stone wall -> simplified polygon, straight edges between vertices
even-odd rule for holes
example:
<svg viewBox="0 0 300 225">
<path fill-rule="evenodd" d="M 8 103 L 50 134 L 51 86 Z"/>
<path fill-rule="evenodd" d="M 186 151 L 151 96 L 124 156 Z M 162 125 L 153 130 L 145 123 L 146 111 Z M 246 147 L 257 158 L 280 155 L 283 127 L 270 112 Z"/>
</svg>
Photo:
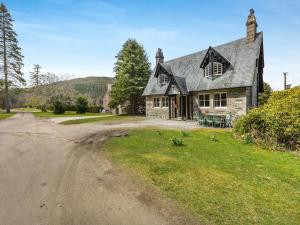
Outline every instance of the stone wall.
<svg viewBox="0 0 300 225">
<path fill-rule="evenodd" d="M 212 91 L 205 91 L 193 92 L 193 106 L 194 118 L 196 118 L 196 113 L 198 110 L 204 114 L 209 114 L 207 113 L 216 114 L 226 114 L 230 112 L 231 112 L 234 117 L 237 117 L 246 114 L 250 106 L 249 95 L 250 97 L 249 90 L 246 89 L 248 88 L 234 88 L 230 89 L 223 89 Z M 227 95 L 227 107 L 217 108 L 214 107 L 214 103 L 213 99 L 215 93 L 226 93 Z M 210 107 L 199 107 L 199 94 L 210 94 Z"/>
<path fill-rule="evenodd" d="M 159 96 L 147 96 L 146 99 L 146 117 L 158 118 L 169 119 L 169 108 L 165 107 L 162 107 L 162 102 L 161 98 L 164 97 L 161 95 Z M 160 106 L 158 107 L 154 107 L 153 102 L 153 98 L 155 97 L 160 98 Z"/>
</svg>

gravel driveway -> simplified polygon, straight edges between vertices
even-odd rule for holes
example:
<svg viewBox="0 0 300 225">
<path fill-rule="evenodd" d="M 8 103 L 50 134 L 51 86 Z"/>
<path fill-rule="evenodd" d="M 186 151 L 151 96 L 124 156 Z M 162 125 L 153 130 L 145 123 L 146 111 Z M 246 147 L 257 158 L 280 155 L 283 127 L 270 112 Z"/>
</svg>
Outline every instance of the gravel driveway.
<svg viewBox="0 0 300 225">
<path fill-rule="evenodd" d="M 54 225 L 58 224 L 69 225 L 135 225 L 192 224 L 191 219 L 189 219 L 170 202 L 162 198 L 152 190 L 131 179 L 121 170 L 112 166 L 101 153 L 101 144 L 109 137 L 122 134 L 123 129 L 155 125 L 185 129 L 190 128 L 197 128 L 196 123 L 190 122 L 185 123 L 178 121 L 147 120 L 109 124 L 96 123 L 64 126 L 53 123 L 49 119 L 35 118 L 31 113 L 20 113 L 9 119 L 0 121 L 0 140 L 1 144 L 0 151 L 0 225 Z"/>
</svg>

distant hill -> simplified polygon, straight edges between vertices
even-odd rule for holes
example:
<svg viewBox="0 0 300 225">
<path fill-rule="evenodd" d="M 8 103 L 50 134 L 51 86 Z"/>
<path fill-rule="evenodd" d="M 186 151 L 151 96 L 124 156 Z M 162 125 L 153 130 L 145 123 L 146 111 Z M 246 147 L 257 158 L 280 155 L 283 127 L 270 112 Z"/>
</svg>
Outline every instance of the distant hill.
<svg viewBox="0 0 300 225">
<path fill-rule="evenodd" d="M 87 77 L 85 78 L 79 78 L 68 80 L 58 82 L 47 85 L 43 85 L 30 88 L 21 89 L 14 96 L 12 100 L 12 107 L 34 106 L 38 106 L 44 104 L 48 101 L 53 97 L 58 96 L 63 96 L 63 98 L 68 99 L 72 104 L 78 95 L 85 95 L 88 99 L 90 104 L 100 106 L 98 105 L 102 105 L 102 100 L 107 90 L 107 84 L 112 83 L 115 78 L 105 77 Z"/>
</svg>

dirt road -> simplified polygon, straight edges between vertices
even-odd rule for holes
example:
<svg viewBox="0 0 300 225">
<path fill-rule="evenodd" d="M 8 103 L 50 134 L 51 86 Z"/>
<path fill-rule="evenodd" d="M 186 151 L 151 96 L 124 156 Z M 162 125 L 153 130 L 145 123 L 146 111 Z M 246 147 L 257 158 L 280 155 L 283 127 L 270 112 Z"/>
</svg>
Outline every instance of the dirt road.
<svg viewBox="0 0 300 225">
<path fill-rule="evenodd" d="M 101 143 L 109 136 L 121 133 L 115 129 L 136 127 L 137 123 L 126 123 L 114 125 L 88 124 L 69 126 L 58 125 L 46 119 L 36 119 L 29 113 L 23 113 L 6 120 L 0 121 L 0 225 L 54 225 L 58 224 L 67 225 L 134 225 L 191 224 L 178 211 L 172 208 L 167 201 L 138 184 L 133 182 L 112 166 L 101 154 Z M 143 122 L 139 122 L 140 127 Z"/>
</svg>

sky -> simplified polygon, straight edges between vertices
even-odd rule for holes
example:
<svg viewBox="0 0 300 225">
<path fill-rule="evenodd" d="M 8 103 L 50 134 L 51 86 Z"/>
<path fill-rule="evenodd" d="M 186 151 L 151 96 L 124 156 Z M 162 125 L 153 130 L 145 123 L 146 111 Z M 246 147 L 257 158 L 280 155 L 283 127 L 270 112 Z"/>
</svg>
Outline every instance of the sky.
<svg viewBox="0 0 300 225">
<path fill-rule="evenodd" d="M 272 89 L 279 90 L 283 88 L 283 72 L 288 72 L 288 83 L 295 85 L 300 85 L 300 72 L 298 68 L 300 61 L 300 0 L 217 0 L 211 1 L 193 0 L 166 0 L 162 1 L 156 0 L 148 1 L 144 0 L 130 1 L 112 0 L 108 1 L 94 0 L 4 0 L 14 20 L 14 28 L 18 35 L 19 42 L 24 58 L 23 71 L 26 79 L 34 64 L 40 64 L 45 72 L 54 72 L 60 74 L 68 74 L 72 77 L 99 76 L 115 76 L 113 69 L 116 57 L 126 39 L 133 38 L 143 45 L 153 68 L 157 48 L 162 48 L 166 60 L 175 58 L 235 40 L 246 36 L 246 21 L 249 9 L 254 8 L 259 30 L 264 32 L 264 41 L 265 61 L 264 80 L 272 85 Z"/>
</svg>

